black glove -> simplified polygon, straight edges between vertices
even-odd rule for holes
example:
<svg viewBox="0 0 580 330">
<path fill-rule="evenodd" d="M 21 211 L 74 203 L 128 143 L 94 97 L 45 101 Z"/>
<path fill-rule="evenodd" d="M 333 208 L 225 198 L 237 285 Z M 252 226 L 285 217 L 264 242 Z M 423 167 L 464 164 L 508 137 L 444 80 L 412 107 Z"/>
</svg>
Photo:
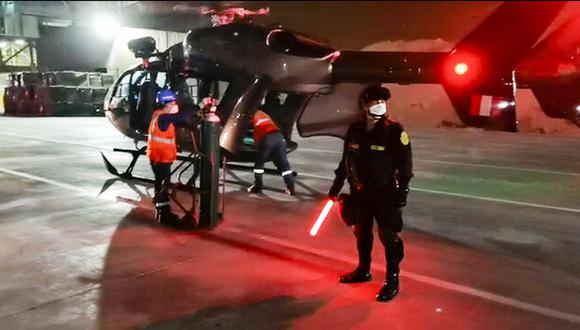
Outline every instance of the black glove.
<svg viewBox="0 0 580 330">
<path fill-rule="evenodd" d="M 400 207 L 404 207 L 406 204 L 407 197 L 409 190 L 410 189 L 406 186 L 401 186 L 396 189 L 394 198 L 394 202 L 395 206 Z"/>
<path fill-rule="evenodd" d="M 335 179 L 332 185 L 329 190 L 328 195 L 328 197 L 332 200 L 336 200 L 339 194 L 342 189 L 344 182 L 340 182 L 339 180 Z"/>
</svg>

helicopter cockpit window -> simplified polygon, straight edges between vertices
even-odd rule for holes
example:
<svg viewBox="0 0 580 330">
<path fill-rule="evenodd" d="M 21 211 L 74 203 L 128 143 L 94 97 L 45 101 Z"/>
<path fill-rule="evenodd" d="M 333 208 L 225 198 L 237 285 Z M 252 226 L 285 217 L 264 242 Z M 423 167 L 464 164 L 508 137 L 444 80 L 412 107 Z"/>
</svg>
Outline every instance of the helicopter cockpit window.
<svg viewBox="0 0 580 330">
<path fill-rule="evenodd" d="M 142 71 L 136 71 L 129 75 L 125 76 L 119 84 L 129 84 L 129 78 L 132 85 L 136 87 L 140 87 L 144 83 L 151 80 L 151 73 Z M 155 82 L 160 88 L 164 88 L 166 84 L 166 72 L 156 72 Z"/>
<path fill-rule="evenodd" d="M 147 72 L 141 71 L 135 71 L 132 76 L 131 81 L 131 83 L 135 86 L 140 86 L 149 78 L 149 74 Z"/>
<path fill-rule="evenodd" d="M 166 73 L 164 72 L 158 72 L 157 74 L 156 81 L 155 81 L 157 85 L 158 86 L 162 88 L 165 87 L 166 83 Z"/>
<path fill-rule="evenodd" d="M 132 108 L 130 120 L 130 124 L 132 128 L 142 131 L 146 131 L 155 106 L 156 95 L 161 88 L 164 88 L 167 82 L 166 73 L 162 72 L 156 72 L 136 71 L 131 78 L 132 85 L 130 94 L 135 102 L 131 102 Z"/>
<path fill-rule="evenodd" d="M 198 90 L 199 84 L 198 79 L 194 78 L 188 78 L 186 79 L 186 83 L 188 90 L 189 96 L 191 97 L 194 104 L 198 104 L 199 103 L 198 96 Z"/>
<path fill-rule="evenodd" d="M 280 30 L 274 30 L 268 35 L 267 42 L 270 47 L 274 50 L 281 53 L 290 55 L 317 58 L 322 58 L 334 52 L 335 50 L 325 45 L 320 42 L 297 33 Z"/>
<path fill-rule="evenodd" d="M 126 74 L 119 82 L 116 88 L 114 95 L 116 97 L 127 97 L 129 94 L 129 90 L 130 84 L 131 74 Z"/>
</svg>

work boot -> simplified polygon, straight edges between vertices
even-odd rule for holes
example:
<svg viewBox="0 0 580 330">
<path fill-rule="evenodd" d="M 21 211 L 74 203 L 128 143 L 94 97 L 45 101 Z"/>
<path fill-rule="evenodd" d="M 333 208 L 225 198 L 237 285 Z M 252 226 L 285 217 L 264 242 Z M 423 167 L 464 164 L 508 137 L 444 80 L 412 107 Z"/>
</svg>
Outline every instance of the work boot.
<svg viewBox="0 0 580 330">
<path fill-rule="evenodd" d="M 348 283 L 346 284 L 355 283 L 369 282 L 372 278 L 370 271 L 365 270 L 359 267 L 358 266 L 355 270 L 349 273 L 343 275 L 339 277 L 339 282 L 342 283 Z"/>
<path fill-rule="evenodd" d="M 170 212 L 166 213 L 165 213 L 160 217 L 159 224 L 170 227 L 179 227 L 181 223 L 181 222 L 178 217 L 174 213 Z"/>
<path fill-rule="evenodd" d="M 254 193 L 257 194 L 262 192 L 262 186 L 260 185 L 255 184 L 251 186 L 246 190 L 250 193 Z"/>
<path fill-rule="evenodd" d="M 255 182 L 255 184 L 249 187 L 247 190 L 250 193 L 260 193 L 262 192 L 263 182 L 262 178 L 263 174 L 254 172 Z M 261 170 L 259 169 L 255 169 L 254 171 Z"/>
<path fill-rule="evenodd" d="M 289 195 L 295 195 L 295 189 L 293 173 L 291 170 L 289 170 L 285 172 L 282 172 L 286 174 L 287 175 L 283 175 L 283 179 L 286 186 L 286 188 L 285 193 Z"/>
<path fill-rule="evenodd" d="M 166 206 L 160 206 L 162 207 L 157 207 L 155 211 L 155 222 L 156 224 L 160 224 L 162 221 L 162 220 L 166 218 L 168 213 L 170 213 L 170 209 Z"/>
<path fill-rule="evenodd" d="M 193 229 L 197 228 L 198 224 L 196 220 L 192 214 L 188 212 L 179 220 L 180 222 L 180 228 L 187 229 Z"/>
<path fill-rule="evenodd" d="M 376 295 L 376 300 L 380 302 L 387 302 L 393 299 L 399 292 L 399 273 L 394 273 L 392 274 L 388 274 L 384 285 Z"/>
<path fill-rule="evenodd" d="M 295 188 L 293 184 L 289 184 L 291 185 L 287 185 L 286 188 L 285 193 L 289 195 L 295 195 Z"/>
</svg>

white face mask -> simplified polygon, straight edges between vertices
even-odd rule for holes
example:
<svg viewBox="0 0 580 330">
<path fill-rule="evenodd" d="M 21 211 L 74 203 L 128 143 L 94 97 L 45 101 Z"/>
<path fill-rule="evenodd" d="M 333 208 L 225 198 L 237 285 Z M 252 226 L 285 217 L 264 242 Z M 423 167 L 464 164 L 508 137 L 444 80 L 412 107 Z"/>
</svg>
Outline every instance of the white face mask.
<svg viewBox="0 0 580 330">
<path fill-rule="evenodd" d="M 170 114 L 174 114 L 178 113 L 179 109 L 177 104 L 175 104 L 170 107 L 169 112 Z"/>
<path fill-rule="evenodd" d="M 379 103 L 369 107 L 369 111 L 370 115 L 379 117 L 385 115 L 387 111 L 386 104 L 384 103 Z"/>
</svg>

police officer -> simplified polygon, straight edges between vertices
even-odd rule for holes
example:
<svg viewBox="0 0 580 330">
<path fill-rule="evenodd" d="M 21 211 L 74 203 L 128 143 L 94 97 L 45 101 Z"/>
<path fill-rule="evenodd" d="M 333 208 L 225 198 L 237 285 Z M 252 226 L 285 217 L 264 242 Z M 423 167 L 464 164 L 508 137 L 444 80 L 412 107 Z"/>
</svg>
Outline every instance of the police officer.
<svg viewBox="0 0 580 330">
<path fill-rule="evenodd" d="M 157 104 L 149 125 L 147 147 L 147 155 L 150 161 L 151 167 L 155 176 L 155 193 L 154 200 L 156 209 L 155 218 L 157 223 L 169 225 L 177 225 L 179 222 L 177 218 L 171 211 L 169 200 L 169 189 L 171 173 L 171 165 L 177 158 L 176 135 L 175 126 L 186 127 L 191 127 L 195 121 L 193 111 L 186 113 L 180 114 L 176 96 L 173 91 L 166 89 L 162 89 L 157 93 L 156 100 Z"/>
<path fill-rule="evenodd" d="M 366 282 L 370 280 L 371 255 L 373 240 L 373 219 L 377 220 L 379 237 L 385 249 L 385 255 L 387 264 L 385 283 L 375 298 L 379 301 L 389 301 L 399 293 L 399 265 L 404 256 L 404 248 L 402 239 L 398 234 L 402 229 L 402 208 L 406 203 L 409 182 L 412 176 L 412 153 L 408 135 L 400 124 L 388 118 L 388 106 L 391 95 L 389 89 L 374 84 L 364 89 L 360 98 L 360 105 L 366 114 L 365 119 L 354 123 L 349 127 L 345 140 L 342 160 L 335 172 L 336 176 L 328 194 L 330 198 L 336 199 L 343 186 L 345 178 L 349 182 L 352 200 L 355 206 L 355 215 L 354 234 L 356 238 L 359 261 L 356 270 L 341 276 L 339 282 L 344 283 Z"/>
<path fill-rule="evenodd" d="M 287 144 L 280 130 L 269 115 L 259 109 L 254 115 L 252 121 L 254 132 L 254 142 L 259 148 L 254 168 L 255 184 L 248 188 L 248 192 L 253 193 L 261 193 L 263 186 L 263 181 L 264 165 L 267 160 L 271 159 L 281 174 L 286 186 L 286 193 L 290 195 L 295 195 L 295 190 L 293 172 L 287 158 Z"/>
</svg>

